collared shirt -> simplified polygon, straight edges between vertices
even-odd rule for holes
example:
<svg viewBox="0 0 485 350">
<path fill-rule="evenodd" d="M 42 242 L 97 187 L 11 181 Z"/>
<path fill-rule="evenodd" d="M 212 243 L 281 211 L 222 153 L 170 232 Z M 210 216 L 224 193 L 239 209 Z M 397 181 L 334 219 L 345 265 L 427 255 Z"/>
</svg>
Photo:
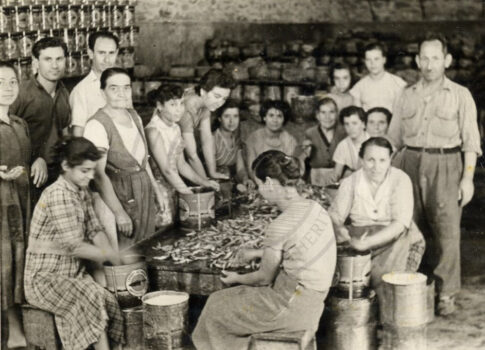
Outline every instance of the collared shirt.
<svg viewBox="0 0 485 350">
<path fill-rule="evenodd" d="M 384 107 L 393 112 L 393 107 L 407 83 L 401 78 L 388 72 L 384 72 L 384 75 L 378 80 L 373 79 L 368 75 L 364 77 L 355 84 L 350 91 L 350 94 L 354 97 L 354 101 L 360 102 L 361 106 L 366 111 L 374 107 Z"/>
<path fill-rule="evenodd" d="M 332 158 L 336 148 L 339 143 L 345 136 L 345 131 L 339 126 L 335 129 L 333 139 L 329 142 L 325 136 L 319 125 L 310 128 L 305 131 L 305 137 L 310 140 L 312 144 L 312 148 L 310 156 L 310 164 L 312 168 L 332 168 L 334 165 Z"/>
<path fill-rule="evenodd" d="M 42 157 L 48 164 L 52 164 L 52 148 L 55 144 L 62 136 L 62 130 L 69 126 L 71 118 L 69 103 L 69 94 L 63 83 L 59 81 L 56 88 L 55 96 L 53 97 L 47 92 L 37 80 L 35 76 L 21 84 L 18 97 L 10 107 L 10 113 L 24 119 L 28 125 L 31 139 L 32 151 L 32 161 L 35 161 L 38 157 Z"/>
<path fill-rule="evenodd" d="M 106 105 L 106 100 L 102 93 L 100 86 L 100 80 L 92 69 L 89 74 L 76 85 L 70 94 L 69 101 L 72 111 L 72 125 L 75 126 L 85 127 L 87 120 L 95 114 L 98 110 Z"/>
<path fill-rule="evenodd" d="M 194 89 L 188 89 L 184 92 L 183 99 L 185 108 L 185 112 L 180 120 L 178 124 L 179 124 L 182 133 L 194 133 L 194 130 L 199 128 L 202 121 L 209 118 L 210 119 L 211 114 L 210 110 L 205 107 L 204 103 L 201 97 L 196 93 Z"/>
<path fill-rule="evenodd" d="M 331 98 L 336 102 L 338 109 L 338 111 L 340 111 L 344 108 L 350 106 L 354 104 L 354 99 L 352 95 L 347 91 L 347 92 L 342 93 L 338 91 L 337 90 L 335 86 L 334 86 L 330 88 L 330 93 L 324 96 L 327 97 Z"/>
<path fill-rule="evenodd" d="M 390 139 L 398 149 L 404 145 L 415 147 L 438 148 L 451 148 L 460 146 L 463 152 L 474 152 L 481 155 L 480 138 L 477 121 L 477 112 L 474 100 L 468 89 L 451 81 L 445 77 L 440 87 L 433 93 L 425 98 L 423 94 L 423 80 L 405 90 L 398 102 L 389 128 L 388 135 Z"/>
</svg>

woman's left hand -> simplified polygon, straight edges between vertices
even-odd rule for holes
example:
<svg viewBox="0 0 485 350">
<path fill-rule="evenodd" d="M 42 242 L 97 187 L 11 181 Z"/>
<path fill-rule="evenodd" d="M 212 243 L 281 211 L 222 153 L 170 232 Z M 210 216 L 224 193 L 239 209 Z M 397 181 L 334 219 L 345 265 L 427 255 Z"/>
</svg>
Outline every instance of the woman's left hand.
<svg viewBox="0 0 485 350">
<path fill-rule="evenodd" d="M 223 271 L 222 274 L 221 280 L 224 284 L 228 285 L 232 285 L 238 283 L 239 283 L 239 274 L 235 272 L 229 271 Z"/>
<path fill-rule="evenodd" d="M 351 238 L 349 242 L 350 246 L 354 249 L 358 251 L 364 251 L 369 250 L 370 247 L 366 238 Z"/>
</svg>

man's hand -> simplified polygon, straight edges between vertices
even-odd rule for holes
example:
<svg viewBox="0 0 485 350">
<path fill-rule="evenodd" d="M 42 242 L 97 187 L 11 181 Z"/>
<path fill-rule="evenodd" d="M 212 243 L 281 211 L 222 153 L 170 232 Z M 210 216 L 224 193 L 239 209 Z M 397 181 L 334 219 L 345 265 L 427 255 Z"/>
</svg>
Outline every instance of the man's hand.
<svg viewBox="0 0 485 350">
<path fill-rule="evenodd" d="M 471 179 L 465 178 L 461 180 L 459 188 L 459 193 L 458 200 L 460 204 L 461 208 L 467 205 L 471 200 L 473 196 L 474 192 L 474 186 L 473 179 Z"/>
<path fill-rule="evenodd" d="M 117 214 L 115 214 L 115 219 L 118 231 L 122 234 L 127 237 L 131 237 L 133 233 L 133 226 L 131 218 L 129 217 L 127 213 L 123 210 L 123 211 Z"/>
<path fill-rule="evenodd" d="M 38 188 L 45 184 L 48 178 L 47 165 L 44 159 L 40 157 L 38 157 L 34 162 L 32 165 L 31 170 L 31 176 L 33 179 L 33 184 Z"/>
</svg>

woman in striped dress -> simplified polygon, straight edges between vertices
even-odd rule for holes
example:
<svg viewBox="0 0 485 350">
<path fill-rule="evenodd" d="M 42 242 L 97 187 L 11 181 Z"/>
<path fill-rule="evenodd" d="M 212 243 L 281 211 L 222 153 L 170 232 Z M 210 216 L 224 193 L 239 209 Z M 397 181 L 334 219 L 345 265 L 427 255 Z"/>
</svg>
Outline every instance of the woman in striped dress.
<svg viewBox="0 0 485 350">
<path fill-rule="evenodd" d="M 228 100 L 221 108 L 216 111 L 217 115 L 216 123 L 217 127 L 213 134 L 215 143 L 215 156 L 217 171 L 227 175 L 231 178 L 235 178 L 237 182 L 243 184 L 249 188 L 254 188 L 254 182 L 248 177 L 248 173 L 242 155 L 242 145 L 239 128 L 240 124 L 239 104 L 233 100 Z"/>
</svg>

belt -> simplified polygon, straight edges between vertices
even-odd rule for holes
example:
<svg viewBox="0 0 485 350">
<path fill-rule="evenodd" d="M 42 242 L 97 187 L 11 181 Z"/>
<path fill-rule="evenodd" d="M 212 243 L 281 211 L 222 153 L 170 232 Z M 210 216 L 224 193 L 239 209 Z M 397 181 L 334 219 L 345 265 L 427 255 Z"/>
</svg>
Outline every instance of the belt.
<svg viewBox="0 0 485 350">
<path fill-rule="evenodd" d="M 406 149 L 413 151 L 419 152 L 423 152 L 433 154 L 449 154 L 456 153 L 461 151 L 461 147 L 457 146 L 452 148 L 432 148 L 418 147 L 406 146 Z"/>
</svg>

